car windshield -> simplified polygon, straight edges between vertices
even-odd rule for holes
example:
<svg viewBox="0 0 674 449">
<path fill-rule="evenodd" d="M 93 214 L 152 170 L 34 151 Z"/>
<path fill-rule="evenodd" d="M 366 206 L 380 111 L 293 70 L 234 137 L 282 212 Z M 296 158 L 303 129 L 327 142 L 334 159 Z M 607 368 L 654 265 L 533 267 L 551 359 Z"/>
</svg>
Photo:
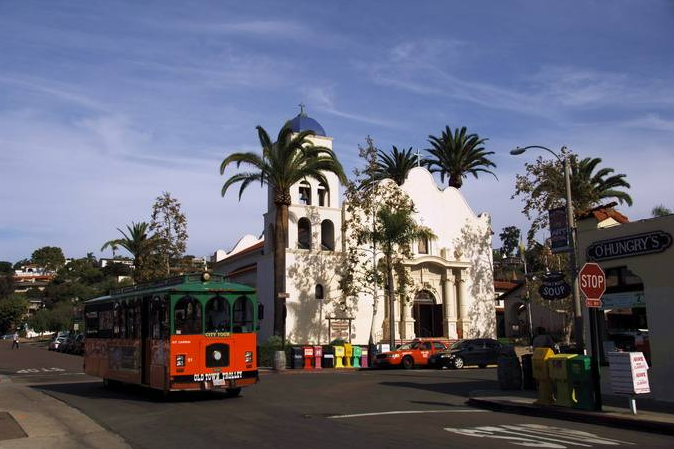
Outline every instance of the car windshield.
<svg viewBox="0 0 674 449">
<path fill-rule="evenodd" d="M 464 341 L 465 340 L 460 340 L 458 341 L 457 341 L 451 345 L 450 349 L 459 349 Z"/>
</svg>

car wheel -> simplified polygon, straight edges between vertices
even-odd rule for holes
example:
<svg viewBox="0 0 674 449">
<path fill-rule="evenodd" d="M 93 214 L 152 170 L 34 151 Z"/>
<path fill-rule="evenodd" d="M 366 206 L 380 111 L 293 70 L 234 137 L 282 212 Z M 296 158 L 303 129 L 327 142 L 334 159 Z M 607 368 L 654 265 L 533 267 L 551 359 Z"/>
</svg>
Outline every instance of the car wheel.
<svg viewBox="0 0 674 449">
<path fill-rule="evenodd" d="M 226 389 L 226 393 L 228 397 L 236 397 L 240 395 L 241 389 L 240 387 L 236 388 L 228 388 Z"/>
<path fill-rule="evenodd" d="M 412 369 L 414 366 L 414 362 L 413 358 L 409 356 L 405 356 L 402 360 L 402 367 L 407 370 Z"/>
<path fill-rule="evenodd" d="M 462 369 L 464 366 L 464 360 L 460 357 L 456 357 L 454 360 L 453 364 L 455 369 Z"/>
</svg>

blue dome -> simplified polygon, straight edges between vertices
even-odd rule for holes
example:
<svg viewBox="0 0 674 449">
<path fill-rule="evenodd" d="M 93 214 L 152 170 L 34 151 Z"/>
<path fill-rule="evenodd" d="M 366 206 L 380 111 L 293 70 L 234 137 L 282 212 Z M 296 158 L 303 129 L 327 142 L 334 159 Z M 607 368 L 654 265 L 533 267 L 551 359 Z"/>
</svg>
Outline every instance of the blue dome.
<svg viewBox="0 0 674 449">
<path fill-rule="evenodd" d="M 310 130 L 315 132 L 316 135 L 321 136 L 326 136 L 325 130 L 323 128 L 316 120 L 308 116 L 304 110 L 304 106 L 301 107 L 301 112 L 288 123 L 290 123 L 290 127 L 294 132 L 298 132 Z"/>
</svg>

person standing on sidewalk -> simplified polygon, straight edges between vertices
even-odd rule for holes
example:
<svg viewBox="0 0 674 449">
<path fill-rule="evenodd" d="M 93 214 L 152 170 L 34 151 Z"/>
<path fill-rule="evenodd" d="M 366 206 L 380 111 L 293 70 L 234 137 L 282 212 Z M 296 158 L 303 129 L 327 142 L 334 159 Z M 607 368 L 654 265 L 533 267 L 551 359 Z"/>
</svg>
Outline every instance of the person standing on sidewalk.
<svg viewBox="0 0 674 449">
<path fill-rule="evenodd" d="M 17 331 L 15 331 L 13 335 L 13 339 L 12 348 L 13 350 L 16 346 L 16 349 L 19 349 L 19 335 Z"/>
</svg>

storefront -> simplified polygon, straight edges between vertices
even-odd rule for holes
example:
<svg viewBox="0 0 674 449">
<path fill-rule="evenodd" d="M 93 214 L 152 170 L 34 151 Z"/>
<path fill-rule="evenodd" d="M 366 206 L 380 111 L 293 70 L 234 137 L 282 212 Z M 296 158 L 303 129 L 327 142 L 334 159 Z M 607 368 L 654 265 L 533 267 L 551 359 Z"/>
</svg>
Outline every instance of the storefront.
<svg viewBox="0 0 674 449">
<path fill-rule="evenodd" d="M 580 262 L 593 261 L 601 265 L 606 274 L 607 288 L 602 300 L 603 304 L 599 313 L 600 350 L 603 356 L 612 350 L 640 351 L 645 354 L 651 366 L 649 373 L 654 398 L 674 402 L 674 383 L 669 381 L 674 375 L 674 322 L 674 249 L 671 244 L 674 233 L 674 215 L 632 222 L 614 223 L 606 227 L 606 222 L 595 216 L 590 216 L 578 222 L 578 253 Z M 585 326 L 586 339 L 589 343 L 589 326 Z M 585 323 L 589 322 L 585 308 Z"/>
</svg>

